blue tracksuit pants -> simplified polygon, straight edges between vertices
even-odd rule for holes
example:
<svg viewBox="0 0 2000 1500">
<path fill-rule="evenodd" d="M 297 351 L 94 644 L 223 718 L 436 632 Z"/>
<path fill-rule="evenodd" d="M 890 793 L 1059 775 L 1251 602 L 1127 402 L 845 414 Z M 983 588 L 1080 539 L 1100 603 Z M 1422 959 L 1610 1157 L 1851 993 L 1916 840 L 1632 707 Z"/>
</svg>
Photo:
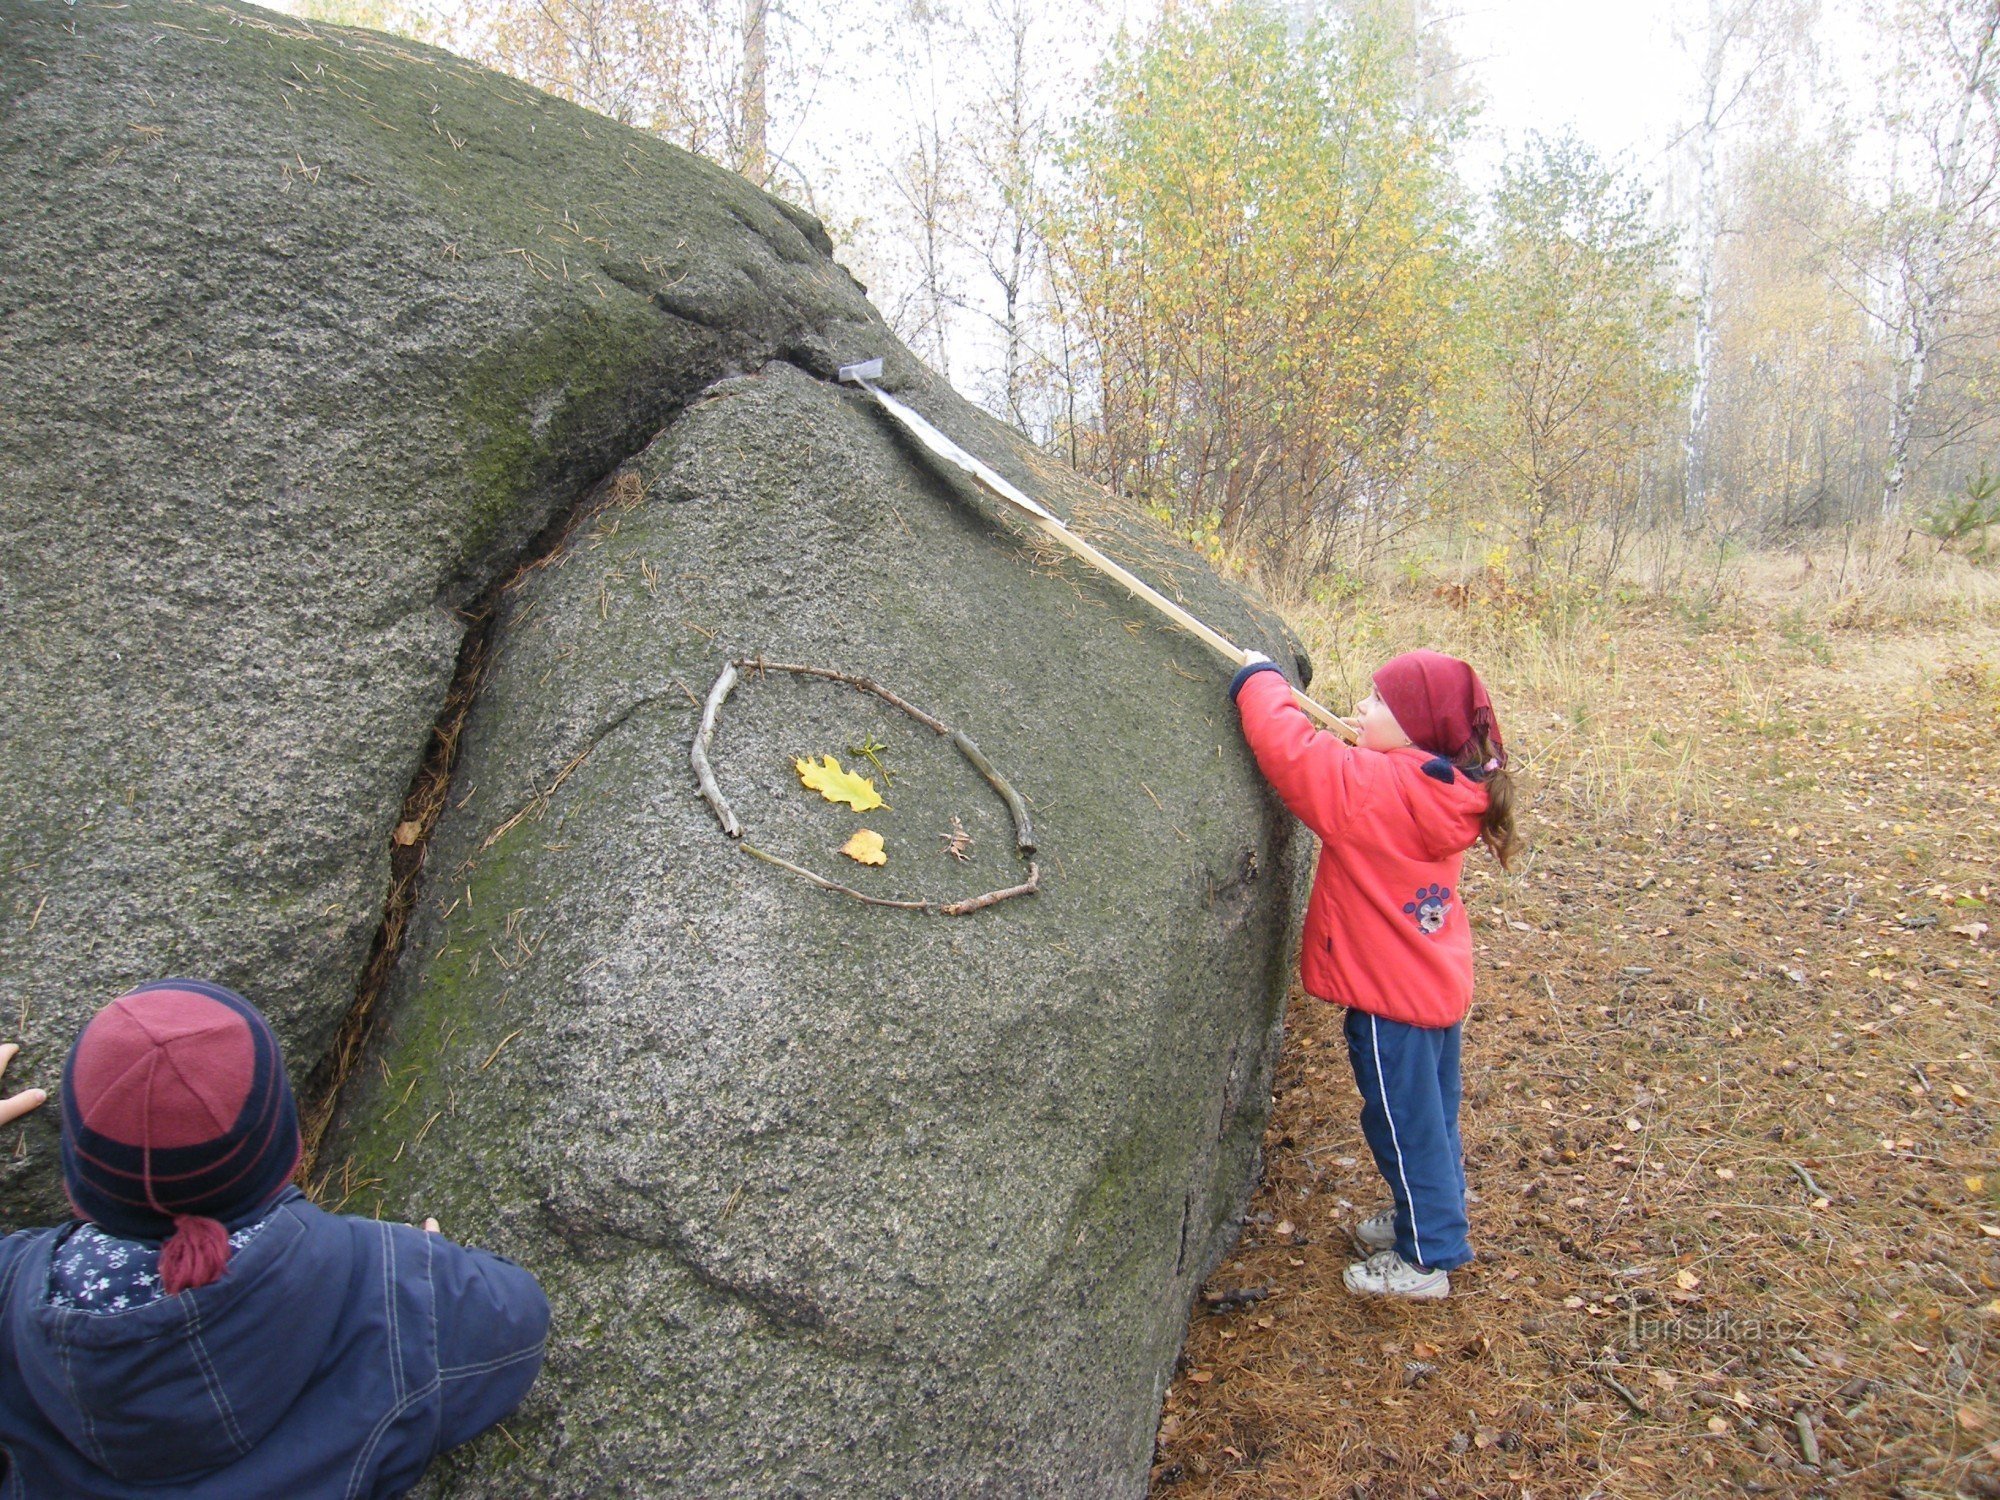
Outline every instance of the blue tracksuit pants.
<svg viewBox="0 0 2000 1500">
<path fill-rule="evenodd" d="M 1461 1098 L 1460 1061 L 1462 1022 L 1447 1028 L 1420 1028 L 1349 1008 L 1343 1026 L 1355 1079 L 1363 1098 L 1362 1127 L 1373 1157 L 1394 1198 L 1397 1251 L 1406 1262 L 1432 1269 L 1452 1269 L 1471 1261 L 1462 1152 L 1458 1120 Z"/>
</svg>

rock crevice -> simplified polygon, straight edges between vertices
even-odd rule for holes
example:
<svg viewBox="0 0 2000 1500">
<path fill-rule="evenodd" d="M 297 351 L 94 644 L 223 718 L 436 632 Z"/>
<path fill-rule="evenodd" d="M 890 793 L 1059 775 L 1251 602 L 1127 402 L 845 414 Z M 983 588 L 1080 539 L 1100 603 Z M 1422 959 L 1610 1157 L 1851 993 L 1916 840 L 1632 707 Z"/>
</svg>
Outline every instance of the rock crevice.
<svg viewBox="0 0 2000 1500">
<path fill-rule="evenodd" d="M 352 1212 L 423 1216 L 533 1267 L 557 1308 L 547 1373 L 510 1434 L 452 1456 L 425 1485 L 431 1496 L 1138 1496 L 1189 1301 L 1242 1212 L 1265 1114 L 1302 854 L 1230 724 L 1221 668 L 1101 579 L 1048 564 L 992 509 L 928 467 L 835 375 L 841 362 L 883 355 L 886 388 L 1232 638 L 1283 655 L 1279 623 L 1176 544 L 961 400 L 899 347 L 809 218 L 688 155 L 431 50 L 207 0 L 133 0 L 116 8 L 0 0 L 0 178 L 9 184 L 0 351 L 13 377 L 0 457 L 0 723 L 13 797 L 0 814 L 0 964 L 33 1017 L 18 1076 L 48 1083 L 80 1020 L 129 983 L 184 972 L 236 986 L 270 1013 L 295 1067 L 332 1054 L 355 1064 L 317 1159 L 326 1198 Z M 757 652 L 876 679 L 978 742 L 1033 810 L 1040 890 L 948 922 L 835 897 L 750 857 L 720 833 L 688 767 L 701 683 Z M 874 745 L 896 777 L 874 827 L 889 863 L 845 876 L 873 894 L 1000 889 L 1020 878 L 1013 820 L 952 743 L 844 685 L 768 674 L 732 705 L 713 751 L 722 790 L 771 854 L 825 868 L 861 819 L 800 789 L 792 758 Z M 51 1111 L 0 1168 L 0 1228 L 60 1213 Z M 355 1001 L 380 981 L 371 1034 Z"/>
</svg>

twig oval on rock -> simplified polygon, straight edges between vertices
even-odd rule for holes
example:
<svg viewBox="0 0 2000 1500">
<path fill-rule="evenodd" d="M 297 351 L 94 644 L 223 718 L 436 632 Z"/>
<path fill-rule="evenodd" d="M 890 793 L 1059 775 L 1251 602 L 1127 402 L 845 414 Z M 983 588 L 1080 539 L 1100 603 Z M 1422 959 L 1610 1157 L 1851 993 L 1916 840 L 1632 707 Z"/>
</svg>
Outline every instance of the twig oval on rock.
<svg viewBox="0 0 2000 1500">
<path fill-rule="evenodd" d="M 1035 838 L 1024 801 L 970 738 L 868 678 L 810 665 L 769 661 L 760 656 L 728 661 L 709 691 L 689 756 L 700 788 L 727 837 L 742 840 L 744 828 L 718 786 L 708 752 L 720 710 L 739 680 L 739 672 L 777 671 L 835 681 L 877 696 L 942 737 L 946 737 L 1005 801 L 1015 825 L 1018 852 L 1025 856 L 1035 852 Z M 951 903 L 874 897 L 742 841 L 740 847 L 751 856 L 805 878 L 814 885 L 873 905 L 960 917 L 1014 897 L 1038 892 L 1040 867 L 1031 859 L 1023 883 Z"/>
</svg>

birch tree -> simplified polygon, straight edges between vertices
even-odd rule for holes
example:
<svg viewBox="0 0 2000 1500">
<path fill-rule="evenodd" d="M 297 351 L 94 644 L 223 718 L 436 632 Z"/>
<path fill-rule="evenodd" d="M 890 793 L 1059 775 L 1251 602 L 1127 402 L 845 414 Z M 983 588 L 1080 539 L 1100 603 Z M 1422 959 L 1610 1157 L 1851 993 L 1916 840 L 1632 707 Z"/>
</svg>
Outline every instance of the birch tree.
<svg viewBox="0 0 2000 1500">
<path fill-rule="evenodd" d="M 2000 119 L 1996 119 L 1996 83 L 2000 81 L 2000 4 L 1993 0 L 1911 0 L 1897 19 L 1907 51 L 1895 87 L 1891 127 L 1910 148 L 1901 177 L 1890 185 L 1886 315 L 1896 349 L 1887 453 L 1879 507 L 1884 519 L 1893 519 L 1900 509 L 1911 468 L 1913 440 L 1939 354 L 1955 331 L 1953 322 L 1969 301 L 1973 282 L 1991 272 L 2000 241 L 1994 220 L 2000 212 Z"/>
<path fill-rule="evenodd" d="M 1716 355 L 1715 269 L 1722 226 L 1720 218 L 1721 174 L 1717 148 L 1734 115 L 1783 60 L 1814 12 L 1810 0 L 1708 0 L 1706 23 L 1699 40 L 1703 58 L 1696 101 L 1696 117 L 1688 133 L 1694 156 L 1693 273 L 1693 354 L 1683 446 L 1683 518 L 1690 527 L 1703 521 L 1708 507 L 1710 398 Z"/>
</svg>

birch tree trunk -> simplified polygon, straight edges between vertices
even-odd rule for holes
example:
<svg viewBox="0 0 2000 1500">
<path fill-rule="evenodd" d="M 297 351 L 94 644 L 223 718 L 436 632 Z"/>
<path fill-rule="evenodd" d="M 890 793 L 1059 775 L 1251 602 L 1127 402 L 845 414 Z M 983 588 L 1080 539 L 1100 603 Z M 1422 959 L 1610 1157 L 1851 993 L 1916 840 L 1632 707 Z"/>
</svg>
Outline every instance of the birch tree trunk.
<svg viewBox="0 0 2000 1500">
<path fill-rule="evenodd" d="M 1949 310 L 1946 285 L 1956 237 L 1971 229 L 1978 206 L 1963 193 L 1968 139 L 1977 105 L 1993 108 L 1996 33 L 2000 33 L 2000 3 L 1990 0 L 1969 4 L 1961 2 L 1945 8 L 1939 20 L 1947 51 L 1958 68 L 1949 132 L 1938 154 L 1931 209 L 1905 244 L 1897 269 L 1905 346 L 1896 381 L 1880 511 L 1884 520 L 1893 520 L 1899 509 L 1908 474 L 1912 435 L 1931 360 Z M 1951 24 L 1959 11 L 1971 13 L 1973 25 L 1964 48 L 1957 47 Z"/>
<path fill-rule="evenodd" d="M 769 175 L 767 78 L 768 74 L 767 27 L 768 0 L 744 0 L 743 92 L 742 101 L 743 142 L 742 175 L 759 187 L 765 186 Z"/>
<path fill-rule="evenodd" d="M 1709 392 L 1715 352 L 1714 277 L 1719 226 L 1716 139 L 1721 122 L 1724 66 L 1734 29 L 1723 0 L 1710 0 L 1701 96 L 1702 116 L 1696 130 L 1695 241 L 1694 360 L 1684 446 L 1683 524 L 1691 530 L 1702 522 L 1707 512 L 1707 453 Z"/>
</svg>

